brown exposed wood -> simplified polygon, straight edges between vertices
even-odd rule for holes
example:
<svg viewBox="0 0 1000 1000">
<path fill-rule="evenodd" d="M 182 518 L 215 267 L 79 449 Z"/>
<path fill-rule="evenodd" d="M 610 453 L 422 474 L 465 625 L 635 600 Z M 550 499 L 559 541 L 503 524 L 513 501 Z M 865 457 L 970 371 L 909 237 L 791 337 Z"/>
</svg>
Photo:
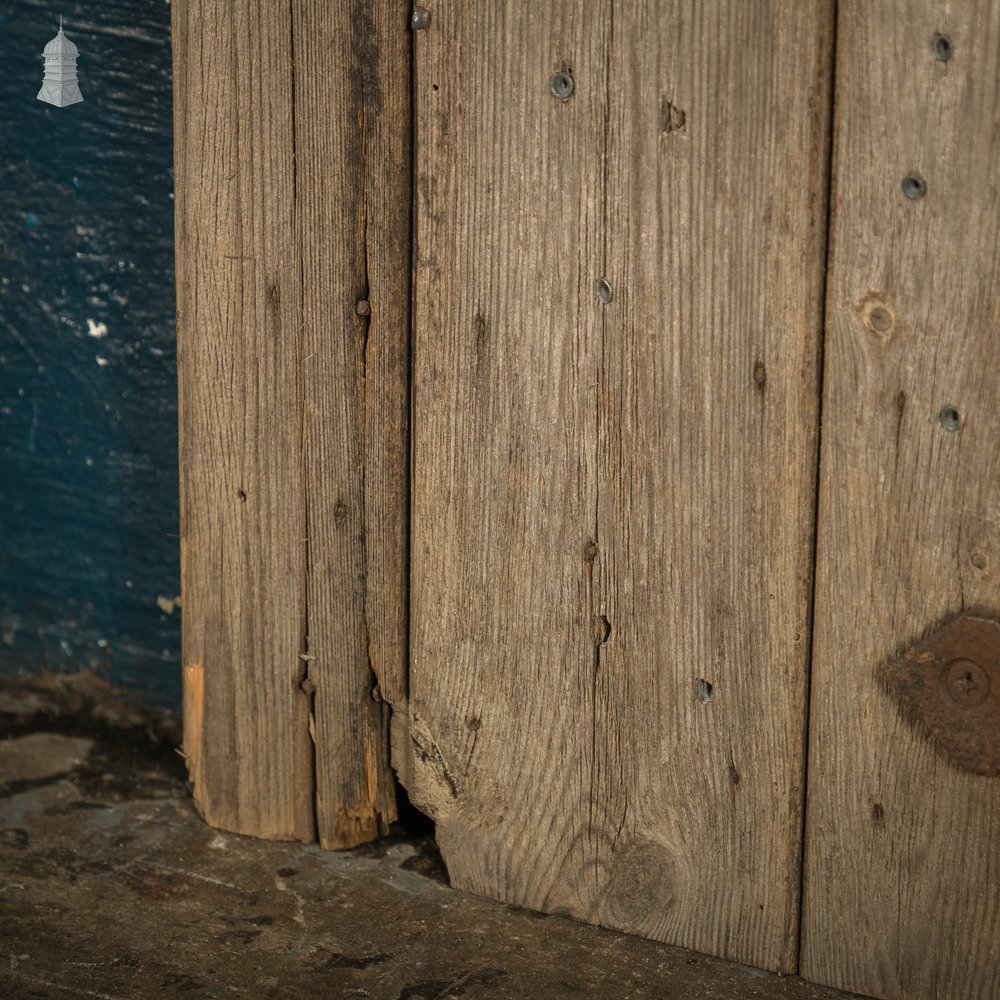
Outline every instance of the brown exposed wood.
<svg viewBox="0 0 1000 1000">
<path fill-rule="evenodd" d="M 308 524 L 308 677 L 315 688 L 319 843 L 329 847 L 352 846 L 385 831 L 395 815 L 395 794 L 388 763 L 388 705 L 404 700 L 406 577 L 410 199 L 408 7 L 402 3 L 352 3 L 332 17 L 329 5 L 318 0 L 294 0 L 292 7 L 296 77 L 296 197 L 303 267 L 304 486 Z"/>
<path fill-rule="evenodd" d="M 414 398 L 414 544 L 411 700 L 412 794 L 437 819 L 440 844 L 456 885 L 524 905 L 572 915 L 773 969 L 795 968 L 812 535 L 830 40 L 829 4 L 632 3 L 439 5 L 416 40 L 417 230 Z M 558 71 L 573 75 L 572 96 L 553 98 L 548 81 Z"/>
<path fill-rule="evenodd" d="M 409 196 L 408 43 L 405 6 L 354 4 L 334 18 L 319 0 L 295 0 L 287 6 L 174 0 L 178 325 L 181 410 L 182 529 L 186 706 L 185 734 L 196 803 L 212 824 L 246 833 L 350 846 L 379 832 L 396 815 L 387 748 L 387 704 L 372 697 L 377 677 L 386 700 L 405 696 L 407 354 L 408 350 L 408 211 Z M 360 299 L 370 302 L 368 317 L 356 311 Z"/>
<path fill-rule="evenodd" d="M 828 299 L 802 960 L 806 977 L 875 996 L 899 998 L 991 998 L 1000 992 L 1000 782 L 959 770 L 909 720 L 878 680 L 878 667 L 963 610 L 995 617 L 1000 605 L 1000 459 L 995 432 L 1000 393 L 1000 218 L 997 212 L 1000 151 L 1000 7 L 985 0 L 960 4 L 840 0 L 833 204 Z M 902 187 L 907 176 L 923 178 L 924 197 L 907 198 Z"/>
</svg>

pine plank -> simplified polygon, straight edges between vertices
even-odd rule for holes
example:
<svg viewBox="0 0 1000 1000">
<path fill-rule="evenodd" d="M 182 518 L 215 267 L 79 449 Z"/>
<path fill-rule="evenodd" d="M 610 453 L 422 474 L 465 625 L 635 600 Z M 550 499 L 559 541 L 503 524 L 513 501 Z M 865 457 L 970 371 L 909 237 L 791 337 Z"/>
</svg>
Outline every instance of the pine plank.
<svg viewBox="0 0 1000 1000">
<path fill-rule="evenodd" d="M 405 700 L 407 479 L 410 223 L 410 44 L 406 4 L 351 2 L 334 16 L 322 0 L 294 0 L 296 199 L 303 272 L 304 491 L 308 525 L 308 684 L 314 687 L 318 842 L 324 847 L 351 847 L 386 831 L 396 815 L 395 790 L 389 763 L 389 704 Z"/>
<path fill-rule="evenodd" d="M 453 884 L 479 893 L 549 910 L 580 914 L 592 906 L 585 794 L 591 768 L 587 710 L 593 654 L 588 587 L 589 548 L 596 505 L 596 424 L 593 407 L 600 316 L 594 291 L 602 225 L 601 176 L 609 21 L 606 4 L 435 4 L 430 27 L 415 37 L 416 193 L 414 296 L 411 648 L 409 738 L 412 757 L 411 798 L 437 821 L 437 835 Z M 577 90 L 566 103 L 550 95 L 550 76 L 571 69 Z"/>
<path fill-rule="evenodd" d="M 833 210 L 827 308 L 814 664 L 812 681 L 802 966 L 805 977 L 881 998 L 992 998 L 1000 988 L 1000 783 L 956 769 L 906 721 L 875 679 L 878 666 L 963 610 L 995 618 L 1000 610 L 1000 461 L 997 448 L 997 400 L 1000 393 L 1000 215 L 1000 7 L 985 0 L 946 4 L 925 0 L 840 0 L 836 86 Z M 900 182 L 913 171 L 927 182 L 923 199 L 904 198 Z M 939 62 L 930 48 L 936 32 L 951 37 L 952 58 Z M 938 415 L 950 405 L 959 412 L 959 430 L 946 431 Z"/>
<path fill-rule="evenodd" d="M 175 73 L 176 217 L 182 487 L 181 491 L 185 747 L 196 804 L 212 825 L 259 836 L 321 841 L 328 846 L 350 846 L 384 828 L 395 811 L 386 747 L 386 704 L 372 700 L 374 668 L 392 697 L 403 687 L 405 622 L 405 471 L 408 250 L 405 229 L 391 214 L 408 201 L 408 43 L 404 10 L 370 16 L 360 2 L 347 40 L 319 2 L 223 4 L 176 0 L 173 11 Z M 373 303 L 370 323 L 355 311 L 363 294 Z"/>
<path fill-rule="evenodd" d="M 417 172 L 411 694 L 412 796 L 436 818 L 439 841 L 455 885 L 522 905 L 570 915 L 772 969 L 795 969 L 814 502 L 831 4 L 629 3 L 436 5 L 430 28 L 416 39 Z M 549 76 L 571 67 L 576 90 L 565 104 L 549 95 Z M 612 300 L 603 305 L 594 283 L 607 276 Z"/>
</svg>

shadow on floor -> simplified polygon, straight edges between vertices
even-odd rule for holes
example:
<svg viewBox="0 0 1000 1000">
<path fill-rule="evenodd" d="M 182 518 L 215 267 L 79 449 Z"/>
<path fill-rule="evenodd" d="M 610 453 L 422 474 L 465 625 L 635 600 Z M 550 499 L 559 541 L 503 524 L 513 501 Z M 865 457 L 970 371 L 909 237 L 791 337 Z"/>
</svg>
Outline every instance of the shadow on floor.
<svg viewBox="0 0 1000 1000">
<path fill-rule="evenodd" d="M 617 998 L 832 1000 L 845 994 L 556 917 L 548 917 L 450 889 L 432 837 L 398 825 L 389 837 L 353 852 L 325 852 L 312 845 L 263 841 L 208 829 L 191 806 L 173 718 L 146 716 L 91 674 L 34 678 L 0 686 L 0 951 L 0 995 L 7 999 L 87 997 L 108 1000 L 215 997 L 434 1000 L 449 998 Z"/>
</svg>

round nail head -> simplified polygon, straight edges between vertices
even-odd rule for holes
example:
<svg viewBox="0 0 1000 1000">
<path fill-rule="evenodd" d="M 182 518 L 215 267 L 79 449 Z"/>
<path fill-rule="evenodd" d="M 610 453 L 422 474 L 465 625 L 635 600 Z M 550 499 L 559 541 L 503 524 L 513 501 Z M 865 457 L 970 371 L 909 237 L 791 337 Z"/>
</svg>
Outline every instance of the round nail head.
<svg viewBox="0 0 1000 1000">
<path fill-rule="evenodd" d="M 411 16 L 411 26 L 413 30 L 425 30 L 429 28 L 430 24 L 430 14 L 428 10 L 420 6 L 415 6 Z"/>
<path fill-rule="evenodd" d="M 901 186 L 903 194 L 907 199 L 916 200 L 924 197 L 926 193 L 926 183 L 923 178 L 916 174 L 910 174 L 903 179 Z"/>
<path fill-rule="evenodd" d="M 596 292 L 598 297 L 603 304 L 608 304 L 612 301 L 613 295 L 613 290 L 609 281 L 602 276 L 596 283 Z"/>
<path fill-rule="evenodd" d="M 946 672 L 946 685 L 948 693 L 955 703 L 965 708 L 977 708 L 985 702 L 990 692 L 990 683 L 988 674 L 977 662 L 968 659 L 958 658 L 948 665 Z"/>
<path fill-rule="evenodd" d="M 955 432 L 959 430 L 961 421 L 959 411 L 953 406 L 946 406 L 941 411 L 939 417 L 940 422 L 944 430 L 950 432 Z"/>
<path fill-rule="evenodd" d="M 550 78 L 549 87 L 552 96 L 562 101 L 566 101 L 572 96 L 574 89 L 574 81 L 572 76 L 569 72 L 561 71 L 556 73 Z"/>
<path fill-rule="evenodd" d="M 935 59 L 941 62 L 945 62 L 949 61 L 952 55 L 952 43 L 950 38 L 946 35 L 940 33 L 935 35 L 931 45 L 931 49 Z"/>
</svg>

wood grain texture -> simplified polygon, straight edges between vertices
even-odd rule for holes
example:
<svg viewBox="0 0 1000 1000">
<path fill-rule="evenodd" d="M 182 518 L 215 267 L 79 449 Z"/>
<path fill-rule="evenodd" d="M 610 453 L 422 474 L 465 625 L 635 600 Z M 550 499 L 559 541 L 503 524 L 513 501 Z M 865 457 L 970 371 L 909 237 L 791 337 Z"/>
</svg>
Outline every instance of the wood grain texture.
<svg viewBox="0 0 1000 1000">
<path fill-rule="evenodd" d="M 836 88 L 834 186 L 827 312 L 814 662 L 812 683 L 802 966 L 805 977 L 878 997 L 992 999 L 1000 988 L 1000 782 L 959 771 L 908 724 L 875 680 L 878 666 L 963 609 L 994 617 L 1000 614 L 1000 456 L 997 449 L 997 401 L 1000 390 L 1000 215 L 1000 7 L 987 1 L 958 3 L 840 0 Z M 905 199 L 900 182 L 912 172 L 926 180 L 925 197 Z M 953 54 L 948 62 L 937 61 L 930 47 L 937 31 L 950 36 Z M 959 412 L 959 430 L 946 431 L 939 413 L 950 405 Z"/>
<path fill-rule="evenodd" d="M 405 700 L 407 473 L 410 223 L 410 47 L 406 4 L 354 2 L 332 17 L 329 5 L 318 0 L 295 0 L 292 5 L 295 67 L 296 198 L 303 270 L 304 491 L 308 525 L 308 683 L 314 686 L 318 841 L 325 847 L 349 847 L 385 832 L 396 814 L 394 786 L 388 764 L 388 704 Z"/>
<path fill-rule="evenodd" d="M 412 795 L 437 819 L 439 840 L 454 884 L 487 895 L 644 934 L 771 969 L 795 969 L 814 494 L 831 4 L 630 3 L 439 5 L 416 44 L 417 198 L 411 691 Z M 549 96 L 548 80 L 556 70 L 572 70 L 576 90 L 566 103 Z M 605 306 L 594 285 L 603 275 L 613 291 Z"/>
<path fill-rule="evenodd" d="M 372 699 L 375 669 L 390 698 L 402 692 L 405 663 L 406 436 L 408 325 L 408 218 L 397 206 L 408 204 L 409 72 L 405 9 L 385 6 L 373 17 L 359 1 L 348 17 L 332 19 L 319 0 L 282 5 L 179 0 L 173 4 L 179 373 L 181 410 L 183 641 L 185 672 L 185 746 L 197 805 L 212 825 L 266 837 L 320 840 L 325 846 L 351 846 L 384 828 L 396 809 L 387 759 L 386 705 Z M 356 302 L 371 301 L 371 319 L 357 315 Z"/>
</svg>

